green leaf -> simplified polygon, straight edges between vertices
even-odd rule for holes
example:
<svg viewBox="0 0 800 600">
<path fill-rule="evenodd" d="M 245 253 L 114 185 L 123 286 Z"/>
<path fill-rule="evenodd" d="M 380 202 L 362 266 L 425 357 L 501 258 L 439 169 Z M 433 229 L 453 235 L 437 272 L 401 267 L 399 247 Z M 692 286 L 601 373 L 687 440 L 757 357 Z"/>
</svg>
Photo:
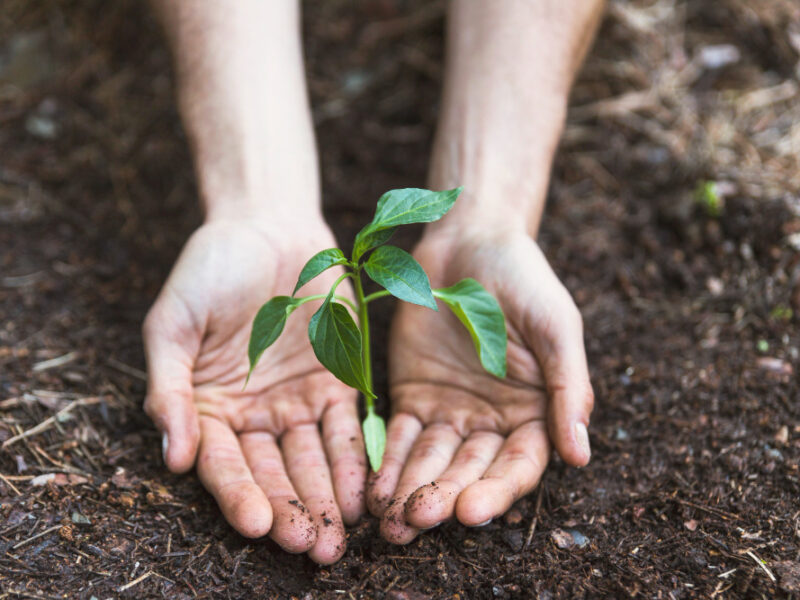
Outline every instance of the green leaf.
<svg viewBox="0 0 800 600">
<path fill-rule="evenodd" d="M 362 360 L 362 344 L 359 329 L 350 314 L 344 306 L 334 301 L 330 293 L 310 321 L 308 331 L 312 347 L 319 361 L 335 376 L 346 384 L 359 390 L 367 396 L 375 398 L 365 379 Z"/>
<path fill-rule="evenodd" d="M 397 228 L 391 228 L 378 231 L 366 232 L 368 225 L 356 236 L 354 244 L 353 255 L 353 261 L 357 263 L 363 254 L 369 250 L 385 243 L 390 239 L 395 232 Z"/>
<path fill-rule="evenodd" d="M 495 298 L 490 294 L 475 279 L 467 278 L 450 287 L 434 290 L 433 295 L 445 302 L 470 333 L 481 363 L 485 370 L 498 377 L 505 377 L 507 366 L 506 362 L 507 338 L 504 315 Z"/>
<path fill-rule="evenodd" d="M 372 470 L 376 472 L 380 469 L 386 444 L 386 429 L 384 420 L 374 412 L 374 409 L 368 409 L 366 418 L 363 422 L 362 426 L 367 454 Z"/>
<path fill-rule="evenodd" d="M 250 366 L 248 379 L 264 351 L 275 342 L 283 330 L 288 317 L 298 305 L 298 301 L 288 296 L 278 296 L 272 298 L 260 308 L 253 322 L 248 350 Z"/>
<path fill-rule="evenodd" d="M 344 264 L 348 261 L 341 250 L 337 248 L 331 248 L 319 252 L 309 259 L 301 271 L 296 285 L 292 294 L 293 297 L 301 287 L 327 269 L 333 266 Z"/>
<path fill-rule="evenodd" d="M 388 237 L 377 243 L 373 237 L 376 233 L 402 225 L 417 223 L 425 223 L 438 220 L 451 209 L 463 188 L 459 187 L 451 190 L 435 191 L 413 188 L 408 188 L 389 191 L 382 195 L 378 202 L 375 215 L 371 223 L 361 230 L 356 237 L 353 256 L 354 261 L 358 261 L 364 252 L 387 241 Z"/>
<path fill-rule="evenodd" d="M 429 279 L 420 264 L 408 253 L 401 249 L 394 246 L 381 246 L 374 251 L 364 265 L 365 270 L 369 277 L 389 291 L 394 296 L 404 301 L 428 307 L 437 310 L 437 306 L 431 290 Z"/>
<path fill-rule="evenodd" d="M 431 222 L 439 219 L 451 209 L 463 188 L 459 187 L 451 190 L 439 191 L 411 188 L 392 190 L 382 195 L 378 202 L 375 215 L 371 224 L 375 231 L 406 224 Z"/>
</svg>

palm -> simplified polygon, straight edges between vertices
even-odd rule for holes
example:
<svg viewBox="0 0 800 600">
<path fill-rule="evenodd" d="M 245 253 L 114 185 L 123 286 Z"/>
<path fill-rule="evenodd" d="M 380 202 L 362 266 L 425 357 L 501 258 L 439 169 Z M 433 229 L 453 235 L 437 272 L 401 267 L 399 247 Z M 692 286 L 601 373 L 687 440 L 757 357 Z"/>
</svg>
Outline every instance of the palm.
<svg viewBox="0 0 800 600">
<path fill-rule="evenodd" d="M 397 310 L 390 343 L 392 415 L 389 461 L 372 485 L 371 509 L 384 515 L 382 530 L 388 539 L 402 543 L 414 538 L 418 528 L 430 527 L 454 515 L 465 524 L 477 525 L 501 513 L 518 497 L 533 488 L 547 462 L 551 445 L 547 425 L 549 392 L 560 383 L 546 376 L 549 330 L 559 317 L 557 311 L 568 311 L 574 307 L 536 245 L 526 234 L 499 240 L 474 241 L 455 247 L 422 246 L 415 254 L 431 276 L 432 287 L 448 286 L 465 277 L 474 277 L 497 298 L 505 314 L 509 339 L 507 377 L 501 380 L 483 371 L 468 334 L 452 313 L 443 308 L 438 314 L 422 307 L 403 304 Z"/>
<path fill-rule="evenodd" d="M 148 409 L 158 424 L 168 410 L 153 389 L 161 365 L 171 364 L 185 368 L 185 382 L 175 381 L 171 387 L 185 385 L 192 395 L 182 421 L 196 420 L 199 445 L 196 456 L 197 473 L 205 486 L 215 497 L 227 519 L 242 533 L 254 538 L 268 533 L 288 551 L 308 551 L 313 559 L 326 563 L 338 559 L 345 549 L 342 516 L 349 522 L 359 519 L 363 504 L 363 486 L 366 470 L 354 392 L 323 369 L 311 349 L 306 331 L 314 306 L 307 303 L 291 316 L 279 341 L 265 352 L 245 389 L 248 344 L 252 320 L 260 305 L 272 296 L 290 294 L 304 261 L 319 250 L 335 244 L 327 229 L 287 240 L 247 225 L 219 223 L 202 227 L 189 241 L 150 316 L 145 330 L 151 376 Z M 170 428 L 168 466 L 179 471 L 194 461 L 191 429 L 187 434 L 188 442 L 176 440 Z M 310 294 L 326 292 L 331 274 L 309 284 L 302 292 Z"/>
<path fill-rule="evenodd" d="M 207 246 L 224 251 L 224 256 L 209 256 L 207 265 L 197 274 L 209 280 L 186 282 L 194 288 L 201 286 L 210 293 L 202 298 L 188 298 L 189 290 L 184 294 L 190 311 L 194 314 L 205 311 L 205 335 L 194 365 L 193 378 L 196 405 L 199 413 L 218 419 L 237 433 L 266 432 L 278 437 L 291 428 L 305 424 L 316 425 L 331 403 L 342 400 L 355 401 L 351 391 L 327 372 L 317 360 L 308 341 L 307 331 L 308 321 L 316 308 L 313 303 L 305 304 L 293 314 L 280 338 L 262 357 L 246 387 L 245 382 L 248 370 L 247 349 L 253 317 L 262 303 L 271 297 L 290 293 L 306 258 L 322 248 L 334 246 L 333 240 L 322 240 L 322 245 L 299 241 L 296 248 L 282 247 L 279 254 L 261 234 L 238 231 L 230 239 L 209 241 Z M 303 289 L 303 294 L 326 293 L 331 282 L 320 276 Z"/>
</svg>

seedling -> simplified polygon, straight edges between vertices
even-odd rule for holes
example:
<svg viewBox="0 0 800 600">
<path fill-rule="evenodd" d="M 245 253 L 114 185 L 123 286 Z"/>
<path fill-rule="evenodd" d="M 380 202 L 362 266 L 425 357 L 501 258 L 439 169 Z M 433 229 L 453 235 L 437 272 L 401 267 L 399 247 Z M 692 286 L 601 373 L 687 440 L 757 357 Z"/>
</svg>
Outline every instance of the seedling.
<svg viewBox="0 0 800 600">
<path fill-rule="evenodd" d="M 507 338 L 504 316 L 496 300 L 474 279 L 468 277 L 449 287 L 431 290 L 429 279 L 419 263 L 409 254 L 398 247 L 386 245 L 398 226 L 437 221 L 451 209 L 461 191 L 457 189 L 436 192 L 422 189 L 402 189 L 389 191 L 379 199 L 373 220 L 356 235 L 352 254 L 349 260 L 338 247 L 323 250 L 311 257 L 302 269 L 291 296 L 275 296 L 261 307 L 254 320 L 248 350 L 250 366 L 248 380 L 263 352 L 278 339 L 290 314 L 300 306 L 311 301 L 322 300 L 322 304 L 310 320 L 308 332 L 311 345 L 320 363 L 339 379 L 362 393 L 365 401 L 366 417 L 362 426 L 368 457 L 373 471 L 380 469 L 386 441 L 385 422 L 376 412 L 371 363 L 368 306 L 372 301 L 391 295 L 401 300 L 437 310 L 436 298 L 445 303 L 469 332 L 481 363 L 486 371 L 500 378 L 505 377 Z M 334 282 L 328 294 L 297 297 L 297 292 L 307 283 L 326 270 L 340 265 L 346 271 Z M 337 286 L 347 278 L 353 279 L 356 302 L 336 294 Z M 365 296 L 361 274 L 366 275 L 384 289 Z M 357 315 L 358 324 L 348 310 L 348 306 Z"/>
</svg>

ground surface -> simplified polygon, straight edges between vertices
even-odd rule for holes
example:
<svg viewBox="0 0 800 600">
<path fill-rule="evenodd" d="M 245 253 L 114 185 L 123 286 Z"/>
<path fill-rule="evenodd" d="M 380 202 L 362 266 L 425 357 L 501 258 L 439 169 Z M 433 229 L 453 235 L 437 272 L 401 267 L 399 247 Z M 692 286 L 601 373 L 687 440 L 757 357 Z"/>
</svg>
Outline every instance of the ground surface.
<svg viewBox="0 0 800 600">
<path fill-rule="evenodd" d="M 781 597 L 800 594 L 800 327 L 800 83 L 800 8 L 794 0 L 613 2 L 599 39 L 574 93 L 570 118 L 557 164 L 541 243 L 583 310 L 598 406 L 591 431 L 594 454 L 590 467 L 576 471 L 554 461 L 539 489 L 503 519 L 477 530 L 448 524 L 401 548 L 379 540 L 373 518 L 350 530 L 347 556 L 328 569 L 283 552 L 270 542 L 250 543 L 231 532 L 194 476 L 169 476 L 161 466 L 157 434 L 140 411 L 144 387 L 139 324 L 187 235 L 199 221 L 188 157 L 173 104 L 168 57 L 153 22 L 138 2 L 4 1 L 0 15 L 0 441 L 39 425 L 50 426 L 0 450 L 0 597 L 373 598 Z M 305 17 L 309 74 L 323 162 L 326 210 L 342 240 L 369 217 L 377 194 L 394 186 L 423 185 L 441 72 L 441 3 L 424 1 L 308 2 Z M 718 218 L 694 202 L 692 193 L 700 180 L 715 180 L 726 205 Z"/>
</svg>

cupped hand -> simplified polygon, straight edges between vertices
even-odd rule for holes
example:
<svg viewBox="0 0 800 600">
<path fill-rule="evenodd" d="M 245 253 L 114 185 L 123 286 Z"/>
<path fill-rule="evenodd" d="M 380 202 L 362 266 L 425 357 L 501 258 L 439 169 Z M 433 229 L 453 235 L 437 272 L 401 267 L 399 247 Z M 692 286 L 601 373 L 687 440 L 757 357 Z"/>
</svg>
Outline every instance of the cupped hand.
<svg viewBox="0 0 800 600">
<path fill-rule="evenodd" d="M 204 225 L 190 238 L 145 322 L 143 330 L 148 368 L 148 390 L 144 408 L 164 435 L 164 459 L 171 471 L 184 472 L 195 466 L 201 482 L 215 498 L 227 521 L 244 536 L 256 538 L 267 534 L 289 552 L 308 552 L 311 559 L 324 564 L 335 562 L 345 551 L 344 523 L 356 522 L 363 512 L 366 465 L 354 391 L 335 379 L 318 362 L 307 339 L 307 327 L 316 303 L 305 304 L 291 315 L 280 339 L 264 353 L 246 388 L 248 342 L 253 319 L 260 306 L 273 296 L 290 294 L 304 262 L 319 250 L 336 245 L 326 226 L 295 228 L 261 227 L 253 222 L 221 221 Z M 300 295 L 326 293 L 337 274 L 332 270 L 305 286 Z M 339 294 L 351 293 L 342 284 Z"/>
<path fill-rule="evenodd" d="M 441 302 L 439 312 L 402 302 L 397 309 L 390 338 L 390 374 L 392 414 L 388 427 L 386 451 L 380 471 L 370 477 L 366 501 L 372 513 L 381 517 L 381 533 L 389 541 L 402 544 L 412 541 L 420 530 L 430 528 L 455 516 L 463 525 L 479 526 L 507 511 L 513 502 L 536 487 L 548 461 L 552 443 L 566 462 L 581 467 L 591 458 L 586 428 L 594 401 L 586 363 L 581 317 L 571 297 L 551 269 L 536 242 L 523 232 L 471 235 L 465 231 L 461 235 L 422 241 L 414 254 L 430 276 L 432 287 L 450 286 L 465 277 L 474 277 L 496 297 L 506 316 L 508 335 L 508 376 L 502 380 L 483 371 L 467 331 Z"/>
</svg>

